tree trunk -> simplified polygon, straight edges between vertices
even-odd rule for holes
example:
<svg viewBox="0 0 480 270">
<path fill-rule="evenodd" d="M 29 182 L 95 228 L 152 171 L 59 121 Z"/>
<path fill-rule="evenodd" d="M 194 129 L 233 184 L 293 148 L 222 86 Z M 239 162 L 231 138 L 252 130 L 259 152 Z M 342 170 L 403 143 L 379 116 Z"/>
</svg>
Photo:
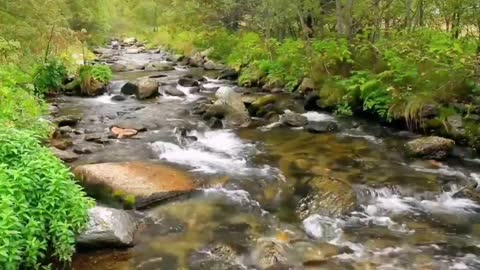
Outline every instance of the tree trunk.
<svg viewBox="0 0 480 270">
<path fill-rule="evenodd" d="M 337 34 L 340 36 L 344 36 L 345 34 L 345 24 L 343 14 L 343 10 L 341 0 L 336 0 L 336 4 L 337 22 Z"/>
</svg>

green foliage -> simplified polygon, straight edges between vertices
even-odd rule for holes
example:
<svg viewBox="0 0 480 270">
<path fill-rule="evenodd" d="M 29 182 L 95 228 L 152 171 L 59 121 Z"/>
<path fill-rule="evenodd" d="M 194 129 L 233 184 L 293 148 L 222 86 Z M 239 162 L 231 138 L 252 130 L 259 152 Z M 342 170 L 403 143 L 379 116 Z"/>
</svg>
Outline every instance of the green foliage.
<svg viewBox="0 0 480 270">
<path fill-rule="evenodd" d="M 107 66 L 105 65 L 84 65 L 79 68 L 78 73 L 80 78 L 82 82 L 86 82 L 91 80 L 92 79 L 105 84 L 109 82 L 113 79 L 113 73 L 111 69 Z"/>
<path fill-rule="evenodd" d="M 0 126 L 24 129 L 28 129 L 38 134 L 45 136 L 49 134 L 50 130 L 50 126 L 47 122 L 41 118 L 46 112 L 46 107 L 43 101 L 31 94 L 34 87 L 29 83 L 30 76 L 23 72 L 16 65 L 5 65 L 0 68 L 0 98 L 1 102 L 0 111 Z"/>
<path fill-rule="evenodd" d="M 60 60 L 56 59 L 51 59 L 37 66 L 34 73 L 33 79 L 33 83 L 35 87 L 35 93 L 40 96 L 44 96 L 48 94 L 57 93 L 61 90 L 64 81 L 67 77 L 67 70 L 64 64 Z"/>
<path fill-rule="evenodd" d="M 275 46 L 275 44 L 270 44 L 267 42 L 265 42 L 259 34 L 252 32 L 248 32 L 241 35 L 238 42 L 227 59 L 227 64 L 234 68 L 238 70 L 250 64 L 255 61 L 263 60 L 267 59 L 271 59 L 271 54 L 269 48 Z"/>
<path fill-rule="evenodd" d="M 10 128 L 2 127 L 0 131 L 0 244 L 0 269 L 38 269 L 48 256 L 52 255 L 61 261 L 68 262 L 74 251 L 76 235 L 84 229 L 87 221 L 87 209 L 93 205 L 81 189 L 74 181 L 69 169 L 46 148 L 40 145 L 36 135 L 28 131 L 22 131 Z"/>
</svg>

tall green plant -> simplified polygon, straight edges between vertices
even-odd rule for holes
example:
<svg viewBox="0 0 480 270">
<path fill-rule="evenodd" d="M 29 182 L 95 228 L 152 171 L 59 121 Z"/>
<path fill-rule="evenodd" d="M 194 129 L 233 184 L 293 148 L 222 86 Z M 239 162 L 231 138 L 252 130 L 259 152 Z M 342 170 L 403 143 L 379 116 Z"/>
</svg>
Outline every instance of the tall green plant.
<svg viewBox="0 0 480 270">
<path fill-rule="evenodd" d="M 32 132 L 2 127 L 0 133 L 0 268 L 8 270 L 23 269 L 37 269 L 50 259 L 55 258 L 63 262 L 68 262 L 73 254 L 75 245 L 75 238 L 86 226 L 88 216 L 86 211 L 93 205 L 91 200 L 87 198 L 82 190 L 74 181 L 70 170 L 46 148 L 41 146 L 36 136 Z"/>
</svg>

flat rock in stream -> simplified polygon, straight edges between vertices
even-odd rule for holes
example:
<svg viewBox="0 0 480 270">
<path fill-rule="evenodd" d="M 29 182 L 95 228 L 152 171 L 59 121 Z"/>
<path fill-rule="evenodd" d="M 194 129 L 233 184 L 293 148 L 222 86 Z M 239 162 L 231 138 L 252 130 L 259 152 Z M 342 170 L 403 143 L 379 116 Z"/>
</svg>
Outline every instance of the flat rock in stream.
<svg viewBox="0 0 480 270">
<path fill-rule="evenodd" d="M 287 111 L 283 116 L 282 114 L 281 121 L 282 123 L 288 126 L 295 127 L 302 127 L 308 124 L 308 119 L 304 116 L 300 114 L 289 111 Z"/>
<path fill-rule="evenodd" d="M 50 149 L 57 157 L 63 161 L 67 162 L 71 162 L 76 161 L 79 157 L 78 155 L 70 151 L 65 150 L 61 150 L 54 147 L 50 147 Z"/>
<path fill-rule="evenodd" d="M 139 132 L 142 132 L 147 130 L 147 126 L 138 121 L 134 120 L 119 120 L 113 124 L 112 127 L 117 127 L 122 129 L 126 129 L 135 130 Z"/>
<path fill-rule="evenodd" d="M 407 152 L 410 156 L 418 157 L 426 159 L 442 160 L 452 153 L 455 143 L 453 140 L 445 138 L 434 136 L 424 137 L 410 141 L 405 145 Z"/>
<path fill-rule="evenodd" d="M 177 194 L 191 192 L 196 189 L 196 185 L 191 176 L 187 173 L 178 169 L 165 165 L 148 162 L 127 162 L 123 163 L 108 163 L 85 165 L 80 166 L 74 169 L 74 174 L 87 188 L 91 187 L 104 188 L 110 192 L 112 196 L 120 196 L 122 201 L 127 203 L 131 203 L 132 198 L 143 203 L 142 208 L 149 200 L 153 203 L 158 199 L 167 198 L 172 197 L 161 195 L 169 193 Z M 156 198 L 151 200 L 148 198 Z"/>
<path fill-rule="evenodd" d="M 323 216 L 336 217 L 346 214 L 354 210 L 357 206 L 357 199 L 356 194 L 352 186 L 346 182 L 334 178 L 323 176 L 319 176 L 312 179 L 308 182 L 309 191 L 306 197 L 301 199 L 297 208 L 297 212 L 300 218 L 304 219 L 311 215 L 316 214 Z"/>
<path fill-rule="evenodd" d="M 126 247 L 133 246 L 134 237 L 137 227 L 137 223 L 133 217 L 127 212 L 122 210 L 97 206 L 89 210 L 89 220 L 86 231 L 77 238 L 78 245 L 88 247 Z"/>
<path fill-rule="evenodd" d="M 186 96 L 186 94 L 178 89 L 173 85 L 163 85 L 165 86 L 160 86 L 159 90 L 161 91 L 159 92 L 172 96 L 182 97 Z"/>
<path fill-rule="evenodd" d="M 76 125 L 81 119 L 81 116 L 77 115 L 64 115 L 56 118 L 52 121 L 58 125 L 58 127 L 68 126 L 72 127 Z"/>
<path fill-rule="evenodd" d="M 146 65 L 145 67 L 145 71 L 169 71 L 174 70 L 174 68 L 170 63 L 166 62 L 158 61 L 154 61 L 156 62 L 151 62 Z"/>
</svg>

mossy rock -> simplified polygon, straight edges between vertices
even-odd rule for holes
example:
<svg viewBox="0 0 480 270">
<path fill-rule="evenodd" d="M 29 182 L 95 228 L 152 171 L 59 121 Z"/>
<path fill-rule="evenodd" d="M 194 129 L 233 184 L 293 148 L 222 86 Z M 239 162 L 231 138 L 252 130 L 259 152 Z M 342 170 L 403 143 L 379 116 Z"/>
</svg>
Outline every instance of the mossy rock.
<svg viewBox="0 0 480 270">
<path fill-rule="evenodd" d="M 251 105 L 252 107 L 259 108 L 263 107 L 269 104 L 272 104 L 276 102 L 278 98 L 274 95 L 266 95 L 256 99 Z"/>
<path fill-rule="evenodd" d="M 414 157 L 418 157 L 422 158 L 427 159 L 441 160 L 446 158 L 453 150 L 455 143 L 453 140 L 441 137 L 435 136 L 431 136 L 427 137 L 424 137 L 410 141 L 405 146 L 408 155 Z"/>
<path fill-rule="evenodd" d="M 300 200 L 297 212 L 300 218 L 304 219 L 311 215 L 316 214 L 333 217 L 341 216 L 355 210 L 358 204 L 357 200 L 356 193 L 351 185 L 344 181 L 330 177 L 324 176 L 320 176 L 312 179 L 308 184 L 310 190 L 307 196 Z"/>
</svg>

